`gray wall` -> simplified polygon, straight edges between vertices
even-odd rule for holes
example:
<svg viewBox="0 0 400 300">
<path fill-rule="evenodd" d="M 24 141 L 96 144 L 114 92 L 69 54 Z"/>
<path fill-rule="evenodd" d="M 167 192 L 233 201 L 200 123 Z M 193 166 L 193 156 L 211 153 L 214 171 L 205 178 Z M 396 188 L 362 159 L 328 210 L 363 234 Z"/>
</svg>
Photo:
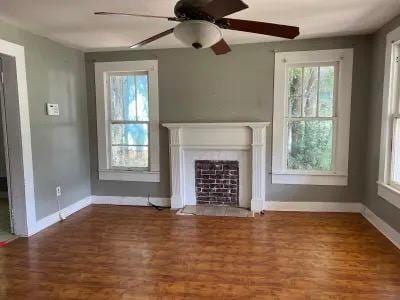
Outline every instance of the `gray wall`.
<svg viewBox="0 0 400 300">
<path fill-rule="evenodd" d="M 367 162 L 365 181 L 366 191 L 365 204 L 377 215 L 383 219 L 394 228 L 400 232 L 400 210 L 385 200 L 377 196 L 377 182 L 379 174 L 379 156 L 380 138 L 383 88 L 385 61 L 386 37 L 387 33 L 400 26 L 400 16 L 387 24 L 373 35 L 373 54 L 371 64 L 372 68 L 371 71 L 370 98 L 368 120 L 368 138 L 366 164 Z"/>
<path fill-rule="evenodd" d="M 267 176 L 267 200 L 282 201 L 312 201 L 361 202 L 363 194 L 363 181 L 366 140 L 366 116 L 369 91 L 368 92 L 371 53 L 370 52 L 371 36 L 354 36 L 346 37 L 241 45 L 233 46 L 233 51 L 228 55 L 216 57 L 210 50 L 176 49 L 137 51 L 120 51 L 85 54 L 87 83 L 92 194 L 97 195 L 141 196 L 170 197 L 169 183 L 168 131 L 162 127 L 160 132 L 161 146 L 161 184 L 108 181 L 98 181 L 98 172 L 95 92 L 94 81 L 94 61 L 113 61 L 157 59 L 159 63 L 160 121 L 167 122 L 272 121 L 273 107 L 274 50 L 285 51 L 312 50 L 342 48 L 354 48 L 355 52 L 352 102 L 349 173 L 349 185 L 345 187 L 286 185 L 272 185 L 270 176 Z M 268 132 L 267 171 L 271 172 L 271 127 Z"/>
<path fill-rule="evenodd" d="M 37 220 L 58 211 L 55 189 L 58 184 L 63 187 L 62 206 L 64 207 L 90 195 L 89 163 L 86 91 L 84 71 L 84 57 L 81 51 L 70 49 L 44 38 L 19 29 L 13 26 L 0 22 L 0 38 L 24 46 L 25 50 L 32 142 L 33 167 L 35 183 L 36 211 Z M 46 116 L 45 105 L 46 101 L 60 104 L 61 115 L 57 118 Z"/>
</svg>

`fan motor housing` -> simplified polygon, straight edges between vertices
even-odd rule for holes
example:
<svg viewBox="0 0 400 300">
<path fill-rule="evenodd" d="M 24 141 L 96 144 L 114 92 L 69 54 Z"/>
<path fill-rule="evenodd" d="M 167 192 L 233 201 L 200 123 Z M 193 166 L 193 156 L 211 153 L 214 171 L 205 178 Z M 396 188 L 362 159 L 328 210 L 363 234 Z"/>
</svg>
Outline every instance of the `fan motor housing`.
<svg viewBox="0 0 400 300">
<path fill-rule="evenodd" d="M 179 0 L 175 6 L 174 11 L 174 12 L 177 18 L 184 19 L 197 20 L 201 20 L 214 21 L 214 19 L 210 16 L 204 12 L 203 13 L 202 8 L 210 2 L 213 0 L 180 0 L 180 2 Z"/>
</svg>

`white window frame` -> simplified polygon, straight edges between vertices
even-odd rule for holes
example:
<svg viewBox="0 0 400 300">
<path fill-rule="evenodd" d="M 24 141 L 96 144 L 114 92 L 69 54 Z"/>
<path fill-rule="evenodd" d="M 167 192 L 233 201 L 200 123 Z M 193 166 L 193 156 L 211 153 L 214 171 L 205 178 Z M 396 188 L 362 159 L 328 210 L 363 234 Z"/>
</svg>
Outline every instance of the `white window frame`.
<svg viewBox="0 0 400 300">
<path fill-rule="evenodd" d="M 316 185 L 333 185 L 346 186 L 348 179 L 348 166 L 351 100 L 353 61 L 353 49 L 336 49 L 330 50 L 287 52 L 276 53 L 275 58 L 274 99 L 273 138 L 272 184 L 293 184 Z M 335 103 L 336 111 L 336 118 L 334 124 L 332 171 L 327 171 L 291 170 L 287 168 L 286 158 L 287 138 L 287 126 L 286 126 L 288 83 L 287 85 L 288 68 L 293 65 L 297 65 L 328 64 L 336 64 L 336 70 L 337 74 L 335 79 L 336 91 Z"/>
<path fill-rule="evenodd" d="M 400 27 L 387 34 L 386 39 L 385 72 L 384 79 L 382 108 L 380 154 L 378 188 L 378 195 L 400 209 L 400 189 L 398 185 L 391 183 L 392 161 L 392 142 L 394 131 L 393 127 L 394 119 L 397 113 L 396 110 L 398 104 L 396 100 L 400 86 L 400 63 L 395 61 L 400 55 Z"/>
<path fill-rule="evenodd" d="M 159 142 L 159 104 L 158 81 L 158 60 L 147 60 L 145 61 L 98 62 L 95 63 L 96 106 L 97 108 L 97 128 L 98 140 L 99 180 L 129 181 L 150 182 L 160 182 Z M 129 73 L 143 71 L 148 72 L 149 84 L 149 113 L 150 117 L 149 128 L 149 169 L 147 170 L 125 168 L 111 168 L 111 152 L 109 128 L 111 123 L 109 109 L 110 104 L 108 88 L 108 78 L 111 73 L 120 72 L 125 72 Z"/>
</svg>

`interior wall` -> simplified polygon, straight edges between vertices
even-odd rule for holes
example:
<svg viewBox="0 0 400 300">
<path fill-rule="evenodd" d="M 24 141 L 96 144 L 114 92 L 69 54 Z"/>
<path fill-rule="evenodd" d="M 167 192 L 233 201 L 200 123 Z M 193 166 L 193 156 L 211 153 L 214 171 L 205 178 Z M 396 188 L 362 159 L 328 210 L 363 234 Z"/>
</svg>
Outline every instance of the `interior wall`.
<svg viewBox="0 0 400 300">
<path fill-rule="evenodd" d="M 61 206 L 65 207 L 79 200 L 91 195 L 89 173 L 90 175 L 89 164 L 86 92 L 84 69 L 84 57 L 81 51 L 68 48 L 46 38 L 38 36 L 0 21 L 0 39 L 21 45 L 25 47 L 26 64 L 32 143 L 32 151 L 36 206 L 36 217 L 40 219 L 58 211 L 56 192 L 56 186 L 60 185 L 62 189 Z M 46 115 L 45 103 L 59 103 L 61 113 L 59 117 L 51 117 Z"/>
<path fill-rule="evenodd" d="M 370 96 L 368 119 L 368 135 L 366 165 L 366 171 L 365 181 L 366 191 L 365 204 L 370 209 L 378 216 L 384 220 L 395 229 L 400 232 L 400 210 L 382 198 L 377 195 L 377 182 L 379 174 L 379 162 L 381 127 L 381 121 L 383 94 L 383 89 L 385 62 L 386 40 L 386 34 L 400 26 L 400 15 L 379 30 L 373 36 L 373 48 L 371 64 L 371 73 Z"/>
<path fill-rule="evenodd" d="M 169 176 L 168 131 L 164 128 L 160 129 L 161 183 L 148 183 L 113 181 L 98 181 L 98 172 L 95 90 L 94 79 L 94 62 L 158 59 L 159 64 L 160 122 L 207 122 L 272 121 L 273 107 L 274 51 L 287 51 L 316 50 L 342 48 L 354 48 L 354 61 L 351 124 L 349 170 L 349 183 L 347 187 L 329 186 L 282 185 L 271 184 L 271 167 L 272 127 L 268 128 L 267 141 L 267 173 L 266 199 L 270 201 L 316 201 L 339 202 L 360 202 L 364 192 L 363 181 L 366 140 L 366 119 L 371 53 L 370 48 L 371 36 L 352 36 L 344 37 L 239 45 L 233 46 L 230 55 L 216 56 L 208 49 L 201 50 L 187 49 L 175 49 L 132 51 L 94 52 L 85 54 L 87 83 L 92 191 L 93 195 L 170 197 Z"/>
</svg>

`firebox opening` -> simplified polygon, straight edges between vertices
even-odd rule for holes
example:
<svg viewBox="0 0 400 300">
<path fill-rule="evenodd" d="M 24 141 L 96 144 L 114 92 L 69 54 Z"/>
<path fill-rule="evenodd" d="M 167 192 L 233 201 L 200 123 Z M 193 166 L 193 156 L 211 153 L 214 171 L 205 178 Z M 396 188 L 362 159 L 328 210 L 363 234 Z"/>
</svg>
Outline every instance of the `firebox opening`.
<svg viewBox="0 0 400 300">
<path fill-rule="evenodd" d="M 195 178 L 196 196 L 197 204 L 218 205 L 239 207 L 239 161 L 215 160 L 195 160 Z"/>
</svg>

